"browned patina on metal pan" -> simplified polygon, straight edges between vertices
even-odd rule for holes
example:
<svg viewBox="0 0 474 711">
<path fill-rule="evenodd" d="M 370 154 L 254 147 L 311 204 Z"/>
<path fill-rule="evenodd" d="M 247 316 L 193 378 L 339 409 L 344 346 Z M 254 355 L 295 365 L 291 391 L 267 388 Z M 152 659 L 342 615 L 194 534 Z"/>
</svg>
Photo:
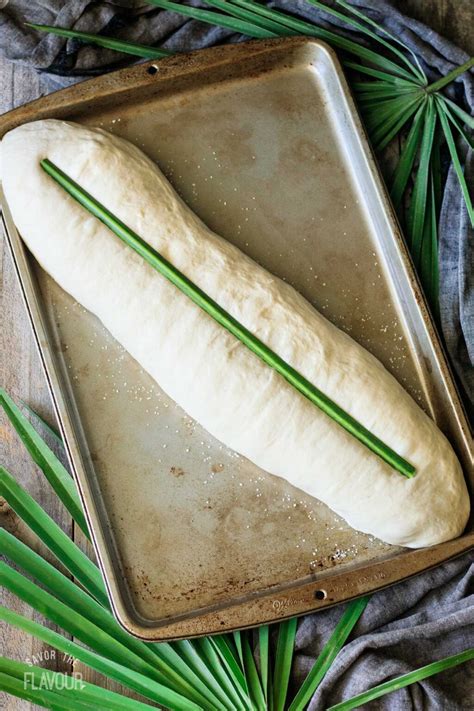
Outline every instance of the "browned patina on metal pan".
<svg viewBox="0 0 474 711">
<path fill-rule="evenodd" d="M 436 420 L 454 444 L 468 475 L 470 434 L 447 364 L 339 65 L 332 51 L 317 41 L 301 38 L 221 47 L 120 71 L 53 94 L 1 117 L 0 134 L 24 122 L 47 117 L 66 118 L 109 130 L 133 141 L 158 163 L 190 206 L 214 229 L 277 275 L 289 281 L 324 314 L 374 353 Z M 322 504 L 259 469 L 215 441 L 168 398 L 93 318 L 59 289 L 24 249 L 5 207 L 4 214 L 9 240 L 38 345 L 115 613 L 129 632 L 147 639 L 180 638 L 250 626 L 316 610 L 384 587 L 435 565 L 470 548 L 474 540 L 472 525 L 461 538 L 428 550 L 409 551 L 392 547 L 353 530 Z"/>
</svg>

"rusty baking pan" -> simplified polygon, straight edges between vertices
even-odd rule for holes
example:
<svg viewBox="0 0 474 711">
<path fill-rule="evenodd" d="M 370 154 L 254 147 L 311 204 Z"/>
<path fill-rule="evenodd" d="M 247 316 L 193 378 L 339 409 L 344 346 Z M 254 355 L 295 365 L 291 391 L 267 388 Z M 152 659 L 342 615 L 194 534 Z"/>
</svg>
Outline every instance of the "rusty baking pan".
<svg viewBox="0 0 474 711">
<path fill-rule="evenodd" d="M 470 440 L 466 421 L 436 333 L 339 64 L 331 49 L 317 41 L 300 38 L 220 47 L 116 72 L 56 93 L 1 117 L 0 134 L 24 122 L 46 117 L 64 118 L 104 128 L 134 142 L 156 161 L 192 209 L 211 227 L 275 274 L 289 281 L 326 316 L 376 355 L 448 435 L 468 473 Z M 94 318 L 53 283 L 24 248 L 4 204 L 3 220 L 73 472 L 78 484 L 115 615 L 130 633 L 153 641 L 213 633 L 273 621 L 328 606 L 386 586 L 435 565 L 469 548 L 474 540 L 472 528 L 459 539 L 426 550 L 406 551 L 355 531 L 322 504 L 263 471 L 220 444 L 173 403 Z"/>
</svg>

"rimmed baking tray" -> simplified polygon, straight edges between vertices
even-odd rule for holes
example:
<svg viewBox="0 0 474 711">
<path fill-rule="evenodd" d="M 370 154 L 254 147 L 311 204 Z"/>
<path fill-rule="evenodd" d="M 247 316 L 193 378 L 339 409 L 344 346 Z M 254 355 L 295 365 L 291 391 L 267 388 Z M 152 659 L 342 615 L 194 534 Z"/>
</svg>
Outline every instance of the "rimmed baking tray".
<svg viewBox="0 0 474 711">
<path fill-rule="evenodd" d="M 375 354 L 437 422 L 453 443 L 468 474 L 470 434 L 447 364 L 337 59 L 328 47 L 317 41 L 299 38 L 226 46 L 141 65 L 95 79 L 23 106 L 0 118 L 0 136 L 20 123 L 46 117 L 63 118 L 103 127 L 134 142 L 158 163 L 183 197 L 209 226 L 296 288 L 324 314 Z M 325 506 L 259 469 L 210 437 L 162 392 L 95 319 L 54 284 L 23 246 L 4 203 L 3 216 L 8 239 L 72 467 L 78 483 L 114 612 L 130 633 L 151 640 L 194 636 L 255 625 L 322 608 L 386 586 L 437 564 L 468 549 L 474 542 L 472 526 L 461 538 L 427 550 L 406 551 L 352 530 Z"/>
</svg>

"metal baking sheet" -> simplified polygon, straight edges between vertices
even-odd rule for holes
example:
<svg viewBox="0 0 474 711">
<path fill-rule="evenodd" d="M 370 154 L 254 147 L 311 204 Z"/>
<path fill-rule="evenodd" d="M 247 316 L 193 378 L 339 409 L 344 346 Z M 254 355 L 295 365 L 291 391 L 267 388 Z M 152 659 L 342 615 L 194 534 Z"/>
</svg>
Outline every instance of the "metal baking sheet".
<svg viewBox="0 0 474 711">
<path fill-rule="evenodd" d="M 132 141 L 157 162 L 184 199 L 208 225 L 274 273 L 291 283 L 319 310 L 377 356 L 448 435 L 468 471 L 470 434 L 449 370 L 336 57 L 325 44 L 305 38 L 227 46 L 123 70 L 53 94 L 1 117 L 0 135 L 23 122 L 45 117 L 65 118 L 106 129 Z M 130 633 L 149 639 L 186 637 L 254 625 L 322 608 L 393 583 L 466 550 L 474 541 L 472 527 L 460 539 L 426 550 L 406 551 L 355 531 L 322 504 L 263 471 L 220 444 L 173 403 L 94 318 L 53 283 L 24 248 L 4 204 L 3 219 L 72 466 L 80 490 L 115 614 Z"/>
</svg>

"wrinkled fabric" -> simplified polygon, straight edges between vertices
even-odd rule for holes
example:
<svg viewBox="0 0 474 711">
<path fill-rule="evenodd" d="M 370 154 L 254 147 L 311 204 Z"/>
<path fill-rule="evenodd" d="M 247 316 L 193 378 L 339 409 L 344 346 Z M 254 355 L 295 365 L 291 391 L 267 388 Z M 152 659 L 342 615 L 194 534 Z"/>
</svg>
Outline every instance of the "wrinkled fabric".
<svg viewBox="0 0 474 711">
<path fill-rule="evenodd" d="M 309 711 L 320 711 L 384 681 L 436 660 L 474 647 L 474 557 L 471 553 L 373 596 L 347 643 L 337 657 L 310 703 Z M 76 41 L 37 33 L 23 25 L 24 21 L 55 25 L 96 33 L 101 32 L 121 39 L 164 47 L 173 51 L 183 51 L 245 39 L 231 31 L 184 18 L 175 13 L 159 10 L 141 2 L 72 0 L 0 0 L 0 49 L 10 60 L 36 66 L 42 73 L 42 84 L 46 92 L 137 61 L 133 57 L 97 47 L 85 46 Z M 440 315 L 445 342 L 460 383 L 469 399 L 474 391 L 474 238 L 456 175 L 451 167 L 445 186 L 440 222 Z M 384 0 L 352 0 L 352 4 L 376 21 L 411 48 L 432 81 L 468 59 L 464 52 L 421 23 L 405 16 Z M 474 708 L 474 661 L 386 696 L 365 706 L 367 710 L 411 711 L 460 711 Z M 344 608 L 340 606 L 301 619 L 297 635 L 293 687 L 296 691 L 339 620 Z M 301 0 L 276 0 L 272 5 L 364 41 L 345 24 Z M 447 93 L 472 112 L 474 93 L 474 74 L 465 74 L 447 88 Z M 474 179 L 474 158 L 471 150 L 466 157 L 466 178 L 472 187 Z M 205 3 L 193 2 L 198 7 Z"/>
<path fill-rule="evenodd" d="M 474 553 L 469 553 L 435 569 L 373 595 L 347 643 L 338 655 L 308 707 L 309 711 L 320 711 L 395 677 L 445 657 L 474 647 Z M 385 696 L 364 706 L 368 711 L 378 709 L 385 711 L 462 711 L 474 709 L 474 660 L 440 674 Z M 342 606 L 305 617 L 299 625 L 296 642 L 295 690 L 304 679 L 344 611 Z"/>
</svg>

